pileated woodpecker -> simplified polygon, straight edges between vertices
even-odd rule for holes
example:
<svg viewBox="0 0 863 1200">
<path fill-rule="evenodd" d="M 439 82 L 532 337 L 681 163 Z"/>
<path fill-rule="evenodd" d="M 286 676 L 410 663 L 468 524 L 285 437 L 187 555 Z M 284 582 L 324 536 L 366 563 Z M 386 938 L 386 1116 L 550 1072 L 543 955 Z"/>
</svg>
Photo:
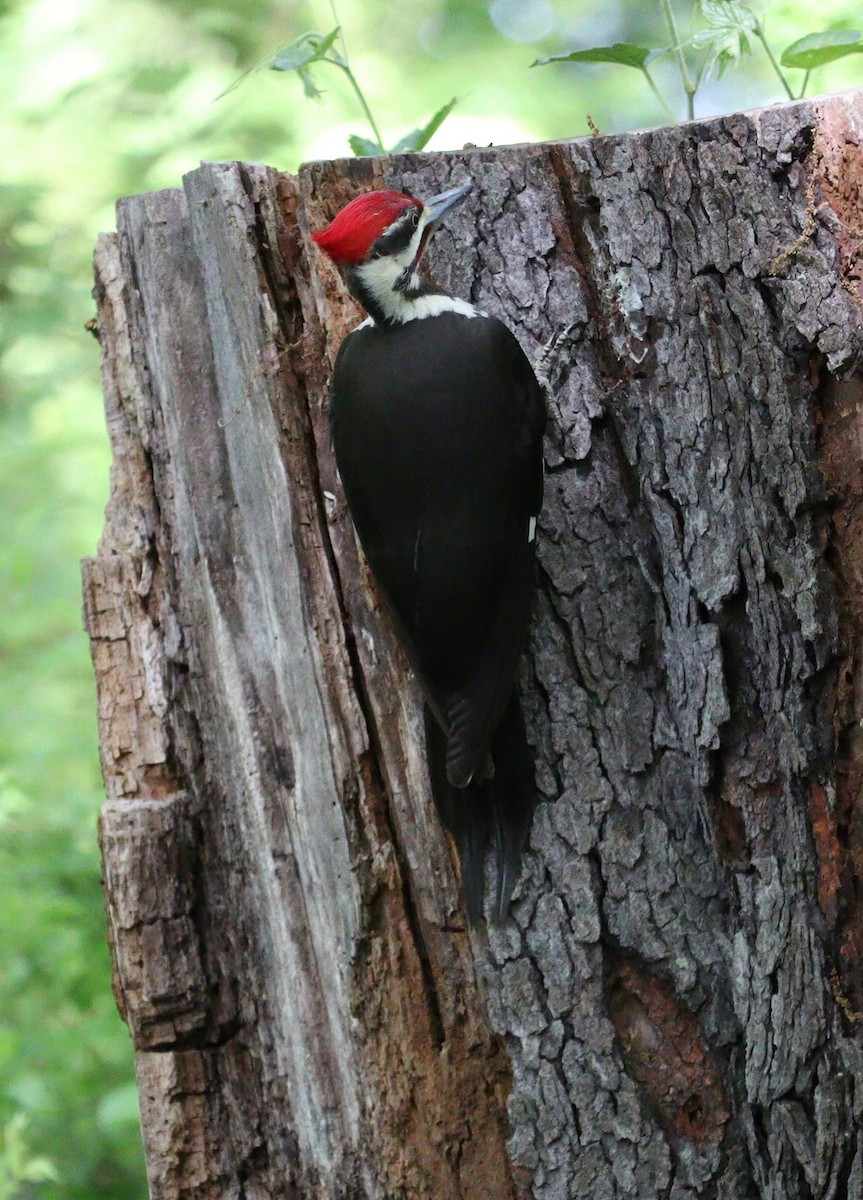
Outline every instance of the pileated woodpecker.
<svg viewBox="0 0 863 1200">
<path fill-rule="evenodd" d="M 339 350 L 332 381 L 331 428 L 337 464 L 359 539 L 425 697 L 427 755 L 435 803 L 458 848 L 468 918 L 474 923 L 482 918 L 485 862 L 490 850 L 497 864 L 494 918 L 506 917 L 534 804 L 533 770 L 513 681 L 529 623 L 533 589 L 535 528 L 543 491 L 542 439 L 545 421 L 544 396 L 528 360 L 508 327 L 420 276 L 417 268 L 435 224 L 466 197 L 470 184 L 445 191 L 424 203 L 408 194 L 382 190 L 355 197 L 314 240 L 342 270 L 350 291 L 369 317 L 346 337 Z"/>
</svg>

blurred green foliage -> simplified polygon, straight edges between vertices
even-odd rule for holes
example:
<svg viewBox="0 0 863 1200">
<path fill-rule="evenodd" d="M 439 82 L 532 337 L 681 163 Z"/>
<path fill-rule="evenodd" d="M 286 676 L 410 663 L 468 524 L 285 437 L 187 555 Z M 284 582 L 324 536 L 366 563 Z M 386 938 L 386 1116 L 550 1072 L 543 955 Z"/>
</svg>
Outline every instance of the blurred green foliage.
<svg viewBox="0 0 863 1200">
<path fill-rule="evenodd" d="M 19 1111 L 0 1132 L 0 1200 L 14 1200 L 22 1184 L 35 1184 L 49 1181 L 57 1182 L 58 1178 L 55 1167 L 48 1159 L 32 1156 L 26 1137 L 27 1118 Z"/>
<path fill-rule="evenodd" d="M 176 184 L 202 158 L 260 159 L 290 170 L 303 158 L 344 155 L 349 134 L 363 130 L 355 99 L 342 79 L 320 81 L 325 93 L 317 104 L 306 99 L 296 79 L 258 71 L 218 102 L 213 101 L 243 70 L 310 29 L 327 30 L 335 23 L 328 4 L 269 0 L 0 0 L 0 100 L 4 113 L 0 238 L 0 603 L 0 1129 L 0 1177 L 6 1198 L 50 1197 L 54 1200 L 140 1200 L 146 1196 L 129 1041 L 113 1006 L 100 891 L 94 821 L 101 798 L 92 674 L 80 619 L 79 559 L 96 548 L 108 486 L 108 457 L 99 397 L 97 345 L 83 328 L 92 313 L 90 257 L 97 232 L 112 228 L 115 197 Z M 424 121 L 454 94 L 460 102 L 431 143 L 436 148 L 584 135 L 588 110 L 603 132 L 664 120 L 661 110 L 633 72 L 569 65 L 542 74 L 527 71 L 535 57 L 622 40 L 655 44 L 663 37 L 657 6 L 638 0 L 339 0 L 338 15 L 350 47 L 351 61 L 388 142 Z M 780 46 L 816 29 L 854 25 L 853 0 L 821 0 L 815 25 L 801 0 L 775 0 L 767 18 Z M 699 97 L 702 114 L 776 100 L 775 82 L 764 68 L 712 82 Z M 861 82 L 857 61 L 847 60 L 828 69 L 832 89 Z M 824 87 L 820 70 L 809 91 Z"/>
</svg>

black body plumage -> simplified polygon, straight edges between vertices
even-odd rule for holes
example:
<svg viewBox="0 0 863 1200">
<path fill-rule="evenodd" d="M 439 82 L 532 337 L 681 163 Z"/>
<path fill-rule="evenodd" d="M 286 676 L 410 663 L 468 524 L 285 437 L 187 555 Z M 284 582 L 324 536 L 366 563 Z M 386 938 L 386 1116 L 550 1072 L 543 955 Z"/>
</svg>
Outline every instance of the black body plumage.
<svg viewBox="0 0 863 1200">
<path fill-rule="evenodd" d="M 502 917 L 508 906 L 533 808 L 532 766 L 513 682 L 525 641 L 534 585 L 533 530 L 542 499 L 542 440 L 545 417 L 544 395 L 515 337 L 497 318 L 446 311 L 398 323 L 368 323 L 348 335 L 339 351 L 332 386 L 331 429 L 338 468 L 359 538 L 427 701 L 427 748 L 434 801 L 459 850 L 466 906 L 473 922 L 481 917 L 485 862 L 490 849 L 497 865 L 495 914 Z"/>
</svg>

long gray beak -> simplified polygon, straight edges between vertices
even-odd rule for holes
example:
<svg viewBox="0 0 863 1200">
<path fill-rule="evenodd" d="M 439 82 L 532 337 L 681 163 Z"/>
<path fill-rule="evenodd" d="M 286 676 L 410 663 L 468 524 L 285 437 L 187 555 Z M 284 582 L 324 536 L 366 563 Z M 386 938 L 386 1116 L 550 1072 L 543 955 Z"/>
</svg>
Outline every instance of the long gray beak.
<svg viewBox="0 0 863 1200">
<path fill-rule="evenodd" d="M 465 198 L 472 188 L 473 183 L 469 182 L 463 186 L 451 188 L 436 195 L 425 202 L 425 209 L 428 214 L 426 222 L 427 227 L 437 222 L 448 212 L 457 206 Z"/>
</svg>

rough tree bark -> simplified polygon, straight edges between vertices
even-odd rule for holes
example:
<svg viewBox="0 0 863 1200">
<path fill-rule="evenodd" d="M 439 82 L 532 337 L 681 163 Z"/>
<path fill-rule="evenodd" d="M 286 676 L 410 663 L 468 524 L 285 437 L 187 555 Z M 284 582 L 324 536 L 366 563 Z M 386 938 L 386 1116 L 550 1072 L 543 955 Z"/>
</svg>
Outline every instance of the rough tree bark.
<svg viewBox="0 0 863 1200">
<path fill-rule="evenodd" d="M 293 178 L 250 164 L 204 164 L 177 189 L 121 202 L 118 234 L 101 239 L 97 256 L 99 323 L 114 466 L 105 537 L 85 569 L 86 614 L 97 674 L 107 799 L 100 828 L 117 1000 L 134 1038 L 151 1193 L 167 1198 L 624 1198 L 805 1200 L 863 1195 L 863 1060 L 856 1009 L 863 1007 L 862 810 L 863 434 L 860 382 L 863 92 L 656 131 L 530 146 L 307 165 Z M 336 348 L 358 314 L 308 236 L 359 190 L 390 184 L 426 195 L 471 176 L 476 189 L 433 242 L 432 268 L 442 282 L 508 321 L 535 362 L 542 356 L 552 392 L 536 618 L 521 680 L 542 797 L 511 922 L 482 936 L 464 931 L 451 855 L 429 803 L 416 693 L 361 562 L 336 477 L 327 432 L 327 381 Z"/>
</svg>

